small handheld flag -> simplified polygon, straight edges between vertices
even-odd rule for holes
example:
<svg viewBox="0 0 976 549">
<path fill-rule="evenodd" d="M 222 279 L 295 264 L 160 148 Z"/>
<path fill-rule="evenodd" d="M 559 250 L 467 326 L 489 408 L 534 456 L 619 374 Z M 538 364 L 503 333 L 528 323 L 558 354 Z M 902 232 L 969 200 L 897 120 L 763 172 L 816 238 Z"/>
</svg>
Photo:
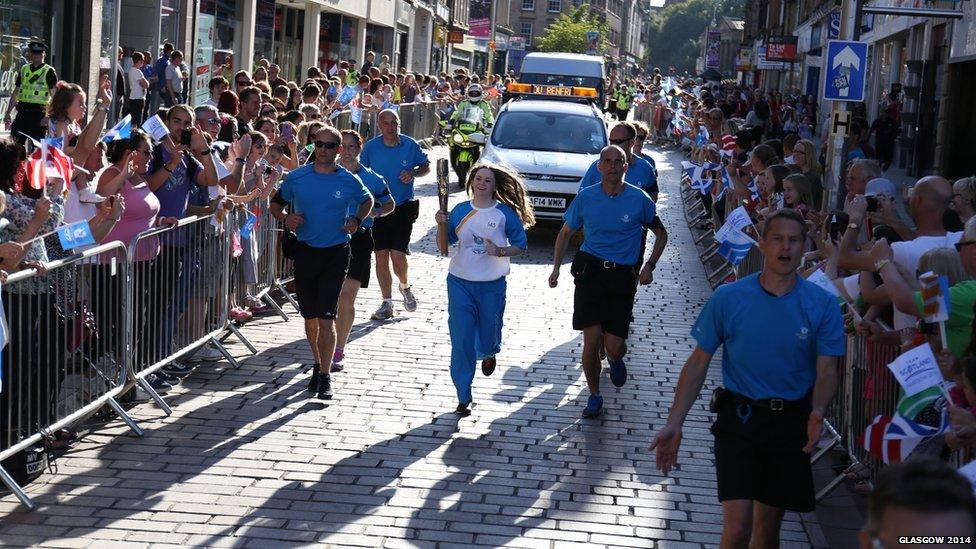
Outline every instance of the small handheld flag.
<svg viewBox="0 0 976 549">
<path fill-rule="evenodd" d="M 141 127 L 141 129 L 145 131 L 152 137 L 154 141 L 159 142 L 163 140 L 170 133 L 167 127 L 159 115 L 157 114 L 145 121 Z"/>
<path fill-rule="evenodd" d="M 102 140 L 103 142 L 108 143 L 118 140 L 127 139 L 131 136 L 131 114 L 126 114 L 117 124 L 107 131 Z"/>
<path fill-rule="evenodd" d="M 97 244 L 96 243 L 87 220 L 80 221 L 59 227 L 56 231 L 61 245 L 64 250 L 69 250 L 80 247 Z"/>
<path fill-rule="evenodd" d="M 246 211 L 246 220 L 240 231 L 241 238 L 250 239 L 251 235 L 256 224 L 258 219 L 256 215 L 250 211 Z"/>
<path fill-rule="evenodd" d="M 758 244 L 753 239 L 740 230 L 743 226 L 741 216 L 735 213 L 740 209 L 738 208 L 727 217 L 726 221 L 722 226 L 715 234 L 715 238 L 720 244 L 717 253 L 734 265 L 738 265 L 746 257 L 753 246 Z M 746 213 L 747 227 L 751 222 Z"/>
<path fill-rule="evenodd" d="M 935 357 L 929 344 L 925 343 L 906 352 L 897 357 L 888 367 L 908 396 L 914 395 L 932 387 L 939 386 L 943 383 L 943 378 Z"/>
</svg>

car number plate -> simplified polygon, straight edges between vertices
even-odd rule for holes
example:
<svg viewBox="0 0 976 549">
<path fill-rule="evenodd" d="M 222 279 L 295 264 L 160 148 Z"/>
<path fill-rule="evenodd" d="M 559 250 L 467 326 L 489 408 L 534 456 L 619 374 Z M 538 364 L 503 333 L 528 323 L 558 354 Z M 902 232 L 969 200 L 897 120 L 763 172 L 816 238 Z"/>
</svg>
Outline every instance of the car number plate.
<svg viewBox="0 0 976 549">
<path fill-rule="evenodd" d="M 533 92 L 539 94 L 551 95 L 570 96 L 572 95 L 572 88 L 565 86 L 555 86 L 535 85 L 533 88 Z"/>
<path fill-rule="evenodd" d="M 564 198 L 551 197 L 535 196 L 530 197 L 533 206 L 536 207 L 565 209 L 566 205 L 566 199 Z"/>
</svg>

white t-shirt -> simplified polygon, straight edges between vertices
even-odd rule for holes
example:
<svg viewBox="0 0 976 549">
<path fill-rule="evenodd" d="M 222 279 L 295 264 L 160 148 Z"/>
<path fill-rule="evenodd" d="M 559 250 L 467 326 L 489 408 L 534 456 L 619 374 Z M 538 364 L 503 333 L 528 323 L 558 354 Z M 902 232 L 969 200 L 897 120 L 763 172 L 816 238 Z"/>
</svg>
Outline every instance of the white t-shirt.
<svg viewBox="0 0 976 549">
<path fill-rule="evenodd" d="M 506 205 L 496 203 L 493 207 L 482 209 L 476 208 L 469 201 L 457 205 L 450 213 L 448 225 L 450 243 L 458 243 L 458 251 L 451 260 L 449 267 L 449 273 L 459 278 L 470 281 L 494 281 L 509 274 L 511 260 L 507 257 L 487 256 L 485 247 L 486 241 L 490 240 L 499 247 L 513 245 L 525 249 L 527 245 L 527 237 L 521 222 L 513 210 Z"/>
<path fill-rule="evenodd" d="M 891 245 L 893 260 L 906 276 L 915 277 L 920 257 L 927 251 L 938 248 L 952 248 L 962 237 L 963 232 L 955 232 L 940 236 L 921 236 L 910 241 L 896 242 Z M 914 326 L 916 322 L 916 317 L 902 313 L 895 308 L 893 320 L 895 330 L 900 330 Z"/>
<path fill-rule="evenodd" d="M 167 65 L 165 72 L 166 80 L 170 82 L 172 89 L 178 94 L 182 92 L 183 74 L 181 68 L 172 64 Z"/>
<path fill-rule="evenodd" d="M 145 98 L 146 94 L 146 88 L 144 88 L 139 84 L 140 80 L 144 78 L 144 76 L 141 70 L 134 67 L 131 67 L 128 71 L 127 75 L 129 80 L 129 99 L 133 99 L 136 100 Z"/>
</svg>

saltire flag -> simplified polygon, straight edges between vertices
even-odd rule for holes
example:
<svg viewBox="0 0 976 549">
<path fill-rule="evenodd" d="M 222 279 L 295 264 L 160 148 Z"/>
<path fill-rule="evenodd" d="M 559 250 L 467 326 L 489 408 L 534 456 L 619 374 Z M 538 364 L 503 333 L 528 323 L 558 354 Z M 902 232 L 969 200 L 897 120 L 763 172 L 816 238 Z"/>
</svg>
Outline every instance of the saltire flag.
<svg viewBox="0 0 976 549">
<path fill-rule="evenodd" d="M 756 201 L 760 199 L 760 194 L 758 189 L 758 185 L 754 177 L 748 184 L 748 189 L 750 192 L 750 198 L 752 201 Z"/>
<path fill-rule="evenodd" d="M 48 177 L 56 177 L 62 179 L 66 184 L 71 181 L 73 172 L 73 161 L 61 150 L 51 145 L 50 140 L 43 139 L 38 147 L 31 155 L 28 160 L 28 181 L 31 188 L 37 190 L 44 190 Z"/>
<path fill-rule="evenodd" d="M 126 114 L 117 124 L 107 131 L 102 140 L 103 142 L 108 143 L 118 140 L 131 138 L 131 125 L 132 123 L 131 114 Z"/>
<path fill-rule="evenodd" d="M 700 147 L 704 146 L 710 138 L 707 129 L 703 127 L 701 127 L 696 138 L 696 146 Z"/>
<path fill-rule="evenodd" d="M 899 463 L 908 457 L 917 446 L 925 440 L 945 433 L 950 430 L 947 411 L 943 408 L 939 414 L 937 425 L 924 425 L 911 420 L 897 413 L 892 416 L 878 415 L 872 422 L 861 437 L 861 443 L 866 450 L 887 464 Z"/>
<path fill-rule="evenodd" d="M 687 161 L 682 161 L 683 175 L 688 178 L 690 187 L 704 194 L 708 193 L 713 181 L 705 177 L 705 168 Z"/>
<path fill-rule="evenodd" d="M 751 248 L 757 244 L 753 239 L 744 233 L 741 229 L 743 227 L 741 216 L 736 214 L 737 208 L 728 217 L 723 225 L 715 234 L 715 238 L 720 244 L 717 253 L 723 257 L 733 265 L 738 265 L 748 254 Z M 752 224 L 750 219 L 747 224 Z M 746 213 L 746 219 L 749 219 Z"/>
<path fill-rule="evenodd" d="M 64 151 L 64 137 L 58 137 L 56 138 L 48 138 L 42 139 L 42 143 L 46 143 L 50 148 L 55 148 Z"/>
</svg>

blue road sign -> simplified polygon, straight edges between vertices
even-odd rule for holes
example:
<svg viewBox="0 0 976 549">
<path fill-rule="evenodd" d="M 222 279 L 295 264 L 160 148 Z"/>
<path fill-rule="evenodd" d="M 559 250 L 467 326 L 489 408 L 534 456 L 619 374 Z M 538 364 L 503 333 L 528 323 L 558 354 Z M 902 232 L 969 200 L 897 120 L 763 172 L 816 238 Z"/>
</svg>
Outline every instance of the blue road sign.
<svg viewBox="0 0 976 549">
<path fill-rule="evenodd" d="M 825 73 L 823 95 L 823 100 L 859 102 L 864 100 L 867 68 L 867 59 L 868 45 L 863 42 L 835 40 L 828 41 L 827 54 L 824 69 Z"/>
</svg>

